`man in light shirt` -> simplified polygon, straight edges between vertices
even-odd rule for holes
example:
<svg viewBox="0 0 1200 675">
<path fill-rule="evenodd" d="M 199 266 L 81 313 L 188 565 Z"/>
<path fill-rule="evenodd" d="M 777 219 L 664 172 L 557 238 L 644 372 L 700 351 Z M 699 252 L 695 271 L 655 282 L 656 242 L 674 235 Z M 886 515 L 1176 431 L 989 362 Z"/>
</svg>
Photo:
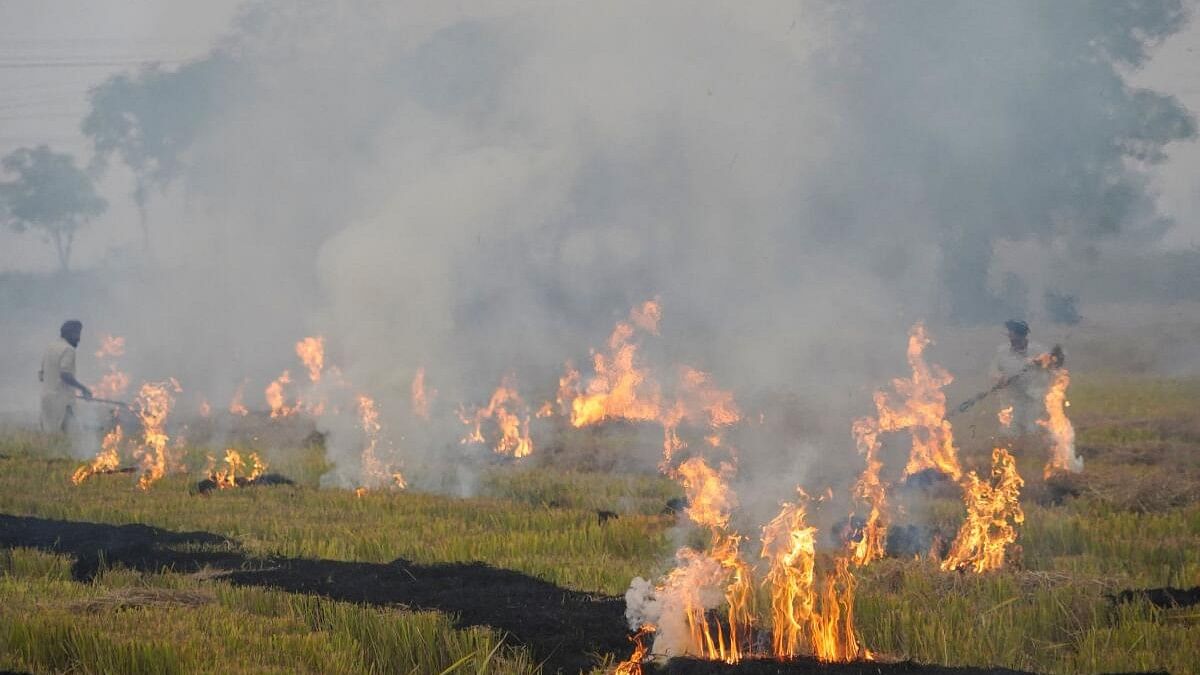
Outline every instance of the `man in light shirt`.
<svg viewBox="0 0 1200 675">
<path fill-rule="evenodd" d="M 1008 333 L 1009 342 L 998 348 L 990 372 L 994 385 L 1000 385 L 1003 405 L 1011 406 L 1011 421 L 1003 426 L 1002 431 L 1008 435 L 1034 434 L 1039 432 L 1038 419 L 1044 417 L 1045 406 L 1044 401 L 1050 382 L 1050 374 L 1046 367 L 1034 361 L 1048 352 L 1041 346 L 1028 340 L 1030 329 L 1025 321 L 1011 320 L 1005 323 Z"/>
<path fill-rule="evenodd" d="M 81 338 L 82 324 L 76 320 L 68 320 L 60 327 L 60 338 L 49 345 L 44 353 L 38 379 L 42 383 L 41 394 L 41 426 L 43 431 L 66 433 L 74 415 L 73 405 L 76 389 L 84 399 L 91 399 L 91 390 L 76 379 L 76 349 Z"/>
</svg>

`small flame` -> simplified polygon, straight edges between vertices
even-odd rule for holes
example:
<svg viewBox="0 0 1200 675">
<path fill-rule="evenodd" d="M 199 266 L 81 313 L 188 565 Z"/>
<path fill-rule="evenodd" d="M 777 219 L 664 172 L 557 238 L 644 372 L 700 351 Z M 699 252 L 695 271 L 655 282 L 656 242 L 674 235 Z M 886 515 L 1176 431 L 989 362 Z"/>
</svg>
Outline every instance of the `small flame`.
<svg viewBox="0 0 1200 675">
<path fill-rule="evenodd" d="M 427 395 L 425 384 L 425 368 L 419 367 L 414 376 L 411 386 L 411 403 L 413 412 L 416 416 L 426 420 L 430 420 L 429 400 L 432 396 L 436 396 L 436 390 L 431 390 Z"/>
<path fill-rule="evenodd" d="M 655 629 L 653 625 L 648 624 L 641 627 L 630 639 L 635 643 L 634 650 L 629 659 L 619 664 L 614 671 L 612 675 L 643 675 L 643 664 L 647 657 L 649 650 L 645 642 L 648 637 L 654 633 Z"/>
<path fill-rule="evenodd" d="M 207 418 L 211 416 L 211 407 L 207 399 L 201 398 L 199 406 L 199 413 L 203 418 Z"/>
<path fill-rule="evenodd" d="M 1073 426 L 1066 414 L 1066 408 L 1070 405 L 1066 397 L 1066 392 L 1070 382 L 1069 372 L 1064 368 L 1051 369 L 1052 377 L 1051 384 L 1045 396 L 1046 419 L 1038 421 L 1038 424 L 1047 429 L 1052 442 L 1050 457 L 1044 469 L 1044 476 L 1048 477 L 1057 472 L 1068 472 L 1077 473 L 1083 470 L 1083 460 L 1075 452 L 1075 434 Z"/>
<path fill-rule="evenodd" d="M 951 547 L 950 553 L 940 565 L 946 571 L 971 569 L 978 574 L 1003 567 L 1006 547 L 1017 539 L 1015 525 L 1023 522 L 1024 515 L 1019 502 L 1019 494 L 1024 482 L 1018 474 L 1013 456 L 1005 449 L 997 447 L 993 450 L 991 480 L 983 481 L 973 471 L 967 475 L 963 485 L 967 515 Z"/>
<path fill-rule="evenodd" d="M 95 474 L 115 471 L 119 466 L 119 448 L 123 439 L 123 428 L 118 424 L 103 437 L 101 450 L 89 464 L 80 467 L 73 473 L 71 480 L 74 485 L 79 485 L 88 477 Z"/>
<path fill-rule="evenodd" d="M 235 449 L 229 448 L 225 450 L 224 467 L 218 470 L 215 466 L 215 461 L 212 455 L 208 456 L 208 465 L 206 472 L 208 476 L 220 489 L 233 488 L 239 485 L 239 479 L 244 483 L 253 481 L 263 475 L 267 468 L 267 464 L 263 462 L 256 452 L 250 452 L 249 457 L 251 468 L 247 473 L 245 461 Z"/>
<path fill-rule="evenodd" d="M 482 430 L 483 422 L 492 420 L 500 433 L 493 450 L 498 454 L 521 458 L 531 455 L 534 449 L 529 429 L 530 414 L 517 391 L 513 377 L 509 375 L 504 378 L 501 384 L 492 395 L 487 406 L 477 409 L 473 415 L 469 415 L 463 410 L 458 411 L 461 421 L 472 429 L 461 440 L 462 444 L 486 442 Z"/>
<path fill-rule="evenodd" d="M 93 395 L 99 398 L 113 399 L 122 396 L 129 387 L 130 379 L 127 374 L 119 370 L 115 363 L 109 362 L 107 366 L 107 370 L 96 385 L 92 387 Z M 123 337 L 116 337 L 108 335 L 102 337 L 100 347 L 95 353 L 96 358 L 102 361 L 110 361 L 124 355 L 125 341 Z"/>
<path fill-rule="evenodd" d="M 279 418 L 293 415 L 298 411 L 299 405 L 288 407 L 284 388 L 291 383 L 291 379 L 289 370 L 284 370 L 280 377 L 270 383 L 265 390 L 264 395 L 271 412 L 270 418 Z"/>
<path fill-rule="evenodd" d="M 1011 427 L 1013 419 L 1013 406 L 1010 405 L 998 411 L 997 416 L 998 421 L 1002 427 L 1007 428 Z"/>
<path fill-rule="evenodd" d="M 320 336 L 306 337 L 295 344 L 296 353 L 308 371 L 310 381 L 315 384 L 320 382 L 324 364 L 324 349 L 325 345 L 324 338 Z"/>
<path fill-rule="evenodd" d="M 114 358 L 124 356 L 125 342 L 124 337 L 108 335 L 102 336 L 100 346 L 95 353 L 96 359 Z"/>
</svg>

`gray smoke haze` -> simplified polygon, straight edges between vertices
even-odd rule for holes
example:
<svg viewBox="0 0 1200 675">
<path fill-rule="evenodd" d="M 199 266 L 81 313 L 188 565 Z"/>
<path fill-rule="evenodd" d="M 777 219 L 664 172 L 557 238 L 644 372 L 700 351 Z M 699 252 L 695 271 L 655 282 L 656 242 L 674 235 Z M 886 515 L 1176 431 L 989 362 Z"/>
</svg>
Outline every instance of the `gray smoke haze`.
<svg viewBox="0 0 1200 675">
<path fill-rule="evenodd" d="M 997 324 L 1011 314 L 1037 317 L 1044 293 L 1082 294 L 1116 272 L 1112 263 L 1155 241 L 1170 224 L 1156 209 L 1145 173 L 1169 143 L 1196 135 L 1192 117 L 1174 98 L 1128 85 L 1126 76 L 1188 18 L 1180 2 L 841 3 L 486 3 L 470 11 L 441 3 L 374 3 L 250 2 L 208 58 L 174 69 L 132 73 L 99 86 L 86 124 L 111 172 L 132 166 L 144 202 L 154 263 L 144 266 L 137 250 L 112 257 L 97 271 L 62 281 L 36 303 L 15 287 L 0 298 L 17 349 L 3 367 L 6 383 L 20 383 L 63 314 L 79 314 L 92 332 L 127 335 L 134 378 L 173 375 L 220 407 L 245 377 L 249 402 L 285 367 L 300 372 L 291 347 L 303 335 L 322 334 L 348 379 L 380 400 L 384 423 L 406 434 L 409 381 L 422 365 L 443 406 L 482 401 L 510 370 L 533 402 L 552 395 L 564 359 L 581 364 L 633 304 L 658 296 L 664 313 L 655 363 L 695 365 L 748 401 L 765 392 L 796 393 L 815 410 L 866 412 L 871 389 L 903 370 L 904 335 L 911 322 Z M 770 452 L 788 455 L 799 473 L 809 452 L 799 439 L 779 440 Z M 829 423 L 831 436 L 849 452 L 848 412 Z"/>
</svg>

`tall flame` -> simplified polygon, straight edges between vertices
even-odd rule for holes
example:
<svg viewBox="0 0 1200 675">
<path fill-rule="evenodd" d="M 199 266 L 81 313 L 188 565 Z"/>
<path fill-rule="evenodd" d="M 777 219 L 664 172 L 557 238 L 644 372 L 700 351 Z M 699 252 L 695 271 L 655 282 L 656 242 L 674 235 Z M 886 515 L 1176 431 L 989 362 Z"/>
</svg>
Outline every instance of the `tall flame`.
<svg viewBox="0 0 1200 675">
<path fill-rule="evenodd" d="M 865 565 L 884 556 L 887 529 L 889 524 L 886 497 L 886 486 L 881 480 L 882 462 L 879 458 L 880 442 L 878 437 L 880 432 L 877 421 L 871 418 L 862 418 L 854 422 L 852 430 L 858 450 L 864 457 L 866 466 L 854 488 L 855 498 L 869 505 L 869 512 L 858 541 L 852 543 L 851 556 L 856 565 Z"/>
<path fill-rule="evenodd" d="M 1075 434 L 1073 426 L 1066 414 L 1066 408 L 1070 406 L 1065 394 L 1070 382 L 1069 372 L 1064 368 L 1051 368 L 1051 384 L 1045 396 L 1046 419 L 1037 422 L 1046 429 L 1050 436 L 1052 445 L 1049 459 L 1044 469 L 1045 478 L 1057 472 L 1068 472 L 1077 473 L 1083 470 L 1083 460 L 1075 452 Z"/>
<path fill-rule="evenodd" d="M 964 499 L 967 509 L 967 515 L 941 568 L 946 571 L 970 569 L 978 574 L 1003 567 L 1006 547 L 1017 539 L 1015 525 L 1023 522 L 1024 514 L 1019 502 L 1019 492 L 1024 483 L 1017 472 L 1014 459 L 1007 450 L 998 447 L 993 450 L 990 482 L 980 479 L 975 472 L 969 473 L 963 483 Z"/>
<path fill-rule="evenodd" d="M 929 469 L 935 469 L 956 480 L 962 476 L 962 470 L 958 460 L 951 425 L 945 416 L 945 394 L 941 389 L 953 381 L 952 375 L 940 366 L 927 364 L 923 356 L 924 350 L 932 341 L 928 336 L 922 323 L 916 323 L 910 331 L 907 357 L 912 373 L 911 379 L 895 379 L 891 382 L 896 396 L 882 390 L 876 392 L 874 399 L 878 414 L 878 423 L 881 431 L 911 430 L 912 448 L 905 475 Z"/>
<path fill-rule="evenodd" d="M 862 648 L 858 640 L 853 618 L 854 578 L 849 569 L 850 557 L 836 558 L 834 571 L 826 576 L 819 593 L 816 581 L 816 528 L 806 523 L 806 495 L 801 491 L 801 501 L 784 503 L 779 514 L 763 528 L 762 557 L 768 560 L 770 566 L 764 583 L 769 586 L 771 601 L 772 653 L 776 658 L 791 658 L 808 652 L 825 662 L 848 661 L 858 658 L 871 658 L 870 652 Z"/>
<path fill-rule="evenodd" d="M 432 390 L 427 395 L 425 383 L 425 368 L 419 367 L 416 372 L 412 381 L 411 388 L 411 404 L 414 415 L 426 420 L 430 419 L 430 413 L 429 409 L 430 403 L 429 399 L 432 395 L 436 395 L 436 390 Z"/>
<path fill-rule="evenodd" d="M 360 426 L 364 434 L 365 442 L 361 457 L 362 486 L 355 492 L 360 496 L 369 488 L 389 486 L 401 489 L 406 488 L 406 481 L 401 472 L 394 470 L 378 457 L 378 451 L 381 440 L 382 425 L 379 420 L 379 413 L 374 400 L 365 394 L 359 394 L 357 398 Z"/>
<path fill-rule="evenodd" d="M 134 452 L 135 458 L 139 460 L 143 472 L 138 481 L 138 487 L 144 490 L 166 473 L 169 459 L 167 446 L 169 438 L 165 430 L 165 423 L 174 403 L 174 394 L 181 390 L 177 381 L 171 379 L 165 382 L 144 383 L 141 387 L 134 403 L 133 409 L 143 427 L 142 441 Z"/>
</svg>

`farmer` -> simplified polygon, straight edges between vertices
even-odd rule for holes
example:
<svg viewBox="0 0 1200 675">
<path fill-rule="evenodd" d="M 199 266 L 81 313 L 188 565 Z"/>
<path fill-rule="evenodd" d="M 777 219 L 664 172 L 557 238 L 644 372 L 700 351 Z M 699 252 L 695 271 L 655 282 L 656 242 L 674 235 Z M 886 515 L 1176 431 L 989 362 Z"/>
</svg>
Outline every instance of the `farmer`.
<svg viewBox="0 0 1200 675">
<path fill-rule="evenodd" d="M 43 431 L 66 433 L 73 415 L 74 390 L 78 390 L 84 399 L 92 398 L 91 390 L 76 379 L 76 349 L 81 338 L 82 324 L 76 320 L 68 320 L 60 327 L 60 338 L 49 345 L 44 354 L 38 376 L 42 384 L 41 397 L 41 427 Z"/>
<path fill-rule="evenodd" d="M 1002 410 L 1011 407 L 1011 422 L 1002 425 L 1002 432 L 1006 435 L 1019 435 L 1039 432 L 1037 420 L 1044 416 L 1044 400 L 1050 381 L 1046 364 L 1040 364 L 1037 360 L 1048 352 L 1039 345 L 1029 341 L 1029 326 L 1024 320 L 1010 320 L 1005 323 L 1008 334 L 1008 343 L 1000 346 L 991 367 L 990 375 L 994 385 L 1000 389 Z"/>
</svg>

